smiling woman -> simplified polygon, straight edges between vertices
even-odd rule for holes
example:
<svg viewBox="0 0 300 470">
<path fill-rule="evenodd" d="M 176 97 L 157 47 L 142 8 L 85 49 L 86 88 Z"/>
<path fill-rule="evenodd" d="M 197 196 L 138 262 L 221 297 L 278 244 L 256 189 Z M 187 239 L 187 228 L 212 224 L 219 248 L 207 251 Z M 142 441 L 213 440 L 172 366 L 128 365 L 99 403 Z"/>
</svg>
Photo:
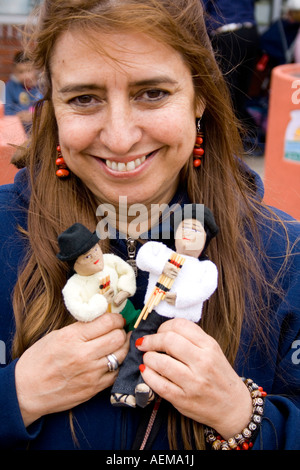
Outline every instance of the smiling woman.
<svg viewBox="0 0 300 470">
<path fill-rule="evenodd" d="M 239 124 L 233 112 L 225 82 L 217 65 L 206 30 L 202 6 L 200 0 L 44 0 L 30 34 L 27 50 L 36 67 L 43 72 L 44 97 L 35 109 L 32 132 L 24 157 L 27 167 L 18 174 L 14 184 L 0 189 L 0 275 L 2 280 L 0 295 L 0 338 L 7 346 L 7 364 L 0 371 L 0 446 L 14 448 L 55 449 L 139 449 L 138 437 L 143 437 L 145 414 L 139 407 L 131 407 L 126 414 L 110 404 L 110 392 L 129 349 L 122 316 L 118 312 L 106 313 L 88 323 L 73 320 L 64 304 L 62 290 L 73 273 L 67 263 L 57 258 L 58 236 L 75 223 L 81 223 L 92 232 L 106 216 L 96 208 L 107 207 L 116 217 L 115 238 L 99 242 L 106 256 L 118 255 L 123 261 L 117 268 L 119 278 L 124 269 L 144 252 L 142 245 L 156 247 L 161 238 L 168 254 L 175 246 L 175 233 L 166 238 L 164 217 L 151 218 L 152 207 L 184 207 L 192 203 L 202 204 L 211 210 L 220 231 L 204 252 L 218 270 L 218 286 L 206 302 L 201 296 L 201 287 L 208 279 L 197 270 L 195 275 L 186 274 L 188 297 L 199 297 L 196 307 L 188 308 L 188 298 L 180 305 L 189 318 L 164 318 L 156 312 L 160 325 L 156 333 L 139 337 L 136 345 L 142 362 L 135 371 L 160 400 L 152 409 L 158 418 L 146 445 L 153 449 L 206 449 L 211 442 L 215 448 L 300 448 L 299 433 L 295 432 L 299 423 L 300 383 L 299 367 L 292 360 L 292 345 L 299 340 L 300 323 L 299 288 L 299 224 L 290 217 L 264 205 L 262 181 L 243 163 Z M 131 300 L 136 309 L 143 309 L 148 277 L 139 270 L 136 280 L 137 290 Z M 141 239 L 131 240 L 130 224 L 137 207 L 145 209 Z M 181 250 L 203 235 L 193 223 L 183 237 Z M 68 178 L 58 178 L 56 174 L 57 147 L 69 172 Z M 179 311 L 180 293 L 167 297 Z M 194 167 L 193 154 L 205 152 Z M 268 390 L 268 398 L 256 383 Z M 251 377 L 245 383 L 240 376 Z"/>
</svg>

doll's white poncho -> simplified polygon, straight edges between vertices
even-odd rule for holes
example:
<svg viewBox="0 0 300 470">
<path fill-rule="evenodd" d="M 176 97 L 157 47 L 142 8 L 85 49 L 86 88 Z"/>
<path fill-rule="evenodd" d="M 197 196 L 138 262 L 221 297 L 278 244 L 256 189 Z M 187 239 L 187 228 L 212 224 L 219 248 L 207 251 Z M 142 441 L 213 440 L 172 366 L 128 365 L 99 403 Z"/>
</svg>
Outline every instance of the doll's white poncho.
<svg viewBox="0 0 300 470">
<path fill-rule="evenodd" d="M 130 265 L 117 256 L 112 254 L 103 254 L 104 264 L 104 268 L 102 271 L 89 276 L 82 276 L 78 274 L 74 274 L 67 282 L 62 291 L 65 304 L 68 310 L 77 320 L 85 322 L 91 321 L 106 312 L 108 308 L 108 303 L 104 295 L 99 293 L 99 286 L 102 279 L 109 275 L 110 277 L 110 285 L 114 290 L 115 295 L 121 291 L 126 291 L 132 296 L 136 290 L 136 283 L 134 271 Z M 111 312 L 121 312 L 126 304 L 127 299 L 118 307 L 114 304 L 111 305 Z"/>
<path fill-rule="evenodd" d="M 202 260 L 189 256 L 184 255 L 185 261 L 171 288 L 170 292 L 176 292 L 176 300 L 175 305 L 170 305 L 164 299 L 155 307 L 155 311 L 161 315 L 170 318 L 185 318 L 194 322 L 199 321 L 201 317 L 203 302 L 209 298 L 217 288 L 218 276 L 218 272 L 215 264 L 208 260 Z M 136 261 L 139 269 L 149 272 L 149 280 L 145 298 L 145 304 L 153 291 L 156 283 L 164 268 L 165 264 L 174 252 L 162 243 L 150 241 L 144 244 L 139 250 Z"/>
</svg>

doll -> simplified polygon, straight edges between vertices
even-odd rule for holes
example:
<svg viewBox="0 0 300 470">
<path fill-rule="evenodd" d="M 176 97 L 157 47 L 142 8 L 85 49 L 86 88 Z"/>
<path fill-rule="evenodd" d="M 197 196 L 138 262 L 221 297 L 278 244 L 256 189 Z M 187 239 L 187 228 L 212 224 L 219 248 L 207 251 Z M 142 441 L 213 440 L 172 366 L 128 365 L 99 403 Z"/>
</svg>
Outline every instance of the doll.
<svg viewBox="0 0 300 470">
<path fill-rule="evenodd" d="M 142 353 L 135 346 L 135 341 L 145 335 L 155 333 L 162 323 L 171 318 L 185 318 L 195 322 L 199 321 L 201 317 L 203 302 L 211 296 L 217 287 L 218 277 L 216 265 L 206 258 L 204 253 L 211 239 L 217 235 L 218 229 L 210 209 L 204 208 L 204 222 L 202 213 L 197 212 L 197 204 L 191 205 L 190 217 L 180 221 L 178 225 L 174 224 L 176 254 L 162 242 L 150 241 L 144 244 L 139 250 L 136 261 L 138 268 L 149 272 L 148 286 L 145 297 L 145 306 L 136 324 L 130 340 L 130 349 L 112 389 L 111 402 L 114 406 L 146 406 L 154 397 L 154 392 L 144 383 L 138 367 L 142 362 Z M 185 217 L 185 209 L 182 216 Z M 159 300 L 155 301 L 158 295 Z"/>
<path fill-rule="evenodd" d="M 69 278 L 62 291 L 65 304 L 69 312 L 79 321 L 86 322 L 91 321 L 108 311 L 121 313 L 125 319 L 128 331 L 139 313 L 127 297 L 133 296 L 136 290 L 136 280 L 133 268 L 119 257 L 113 254 L 103 254 L 99 244 L 99 239 L 96 232 L 92 233 L 82 224 L 76 223 L 59 235 L 58 240 L 60 251 L 57 256 L 62 261 L 67 261 L 75 273 Z"/>
</svg>

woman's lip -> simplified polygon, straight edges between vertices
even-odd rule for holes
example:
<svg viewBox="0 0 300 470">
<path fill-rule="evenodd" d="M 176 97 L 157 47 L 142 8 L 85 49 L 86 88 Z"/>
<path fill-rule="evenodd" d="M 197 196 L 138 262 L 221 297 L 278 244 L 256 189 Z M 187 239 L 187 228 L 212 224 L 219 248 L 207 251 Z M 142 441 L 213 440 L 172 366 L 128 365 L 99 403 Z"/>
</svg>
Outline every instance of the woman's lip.
<svg viewBox="0 0 300 470">
<path fill-rule="evenodd" d="M 140 164 L 135 168 L 131 170 L 121 171 L 113 169 L 107 166 L 106 162 L 107 161 L 99 157 L 94 157 L 98 162 L 106 173 L 115 177 L 124 178 L 138 174 L 140 172 L 149 165 L 151 160 L 154 158 L 158 151 L 159 150 L 156 150 L 146 155 L 146 159 Z M 119 161 L 111 159 L 110 161 L 115 161 L 113 162 L 121 163 L 126 162 L 126 164 L 132 161 L 134 161 L 142 157 L 137 157 L 133 158 L 129 159 L 124 159 L 124 161 Z M 145 156 L 145 154 L 142 155 Z"/>
</svg>

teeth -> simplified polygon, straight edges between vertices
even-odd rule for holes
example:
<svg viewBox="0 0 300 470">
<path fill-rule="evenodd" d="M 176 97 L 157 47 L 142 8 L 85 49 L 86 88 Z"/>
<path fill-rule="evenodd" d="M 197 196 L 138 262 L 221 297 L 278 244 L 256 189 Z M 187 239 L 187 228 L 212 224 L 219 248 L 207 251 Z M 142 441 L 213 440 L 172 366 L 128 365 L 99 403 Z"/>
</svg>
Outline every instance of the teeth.
<svg viewBox="0 0 300 470">
<path fill-rule="evenodd" d="M 126 166 L 127 171 L 131 171 L 135 169 L 136 165 L 134 161 L 130 161 L 132 162 L 128 162 Z"/>
<path fill-rule="evenodd" d="M 126 164 L 124 163 L 118 163 L 117 166 L 117 170 L 120 171 L 126 171 Z"/>
<path fill-rule="evenodd" d="M 117 171 L 123 172 L 128 171 L 132 171 L 140 165 L 146 160 L 146 155 L 142 157 L 137 159 L 129 162 L 127 164 L 122 162 L 117 162 L 109 160 L 106 160 L 106 165 L 111 169 Z"/>
</svg>

